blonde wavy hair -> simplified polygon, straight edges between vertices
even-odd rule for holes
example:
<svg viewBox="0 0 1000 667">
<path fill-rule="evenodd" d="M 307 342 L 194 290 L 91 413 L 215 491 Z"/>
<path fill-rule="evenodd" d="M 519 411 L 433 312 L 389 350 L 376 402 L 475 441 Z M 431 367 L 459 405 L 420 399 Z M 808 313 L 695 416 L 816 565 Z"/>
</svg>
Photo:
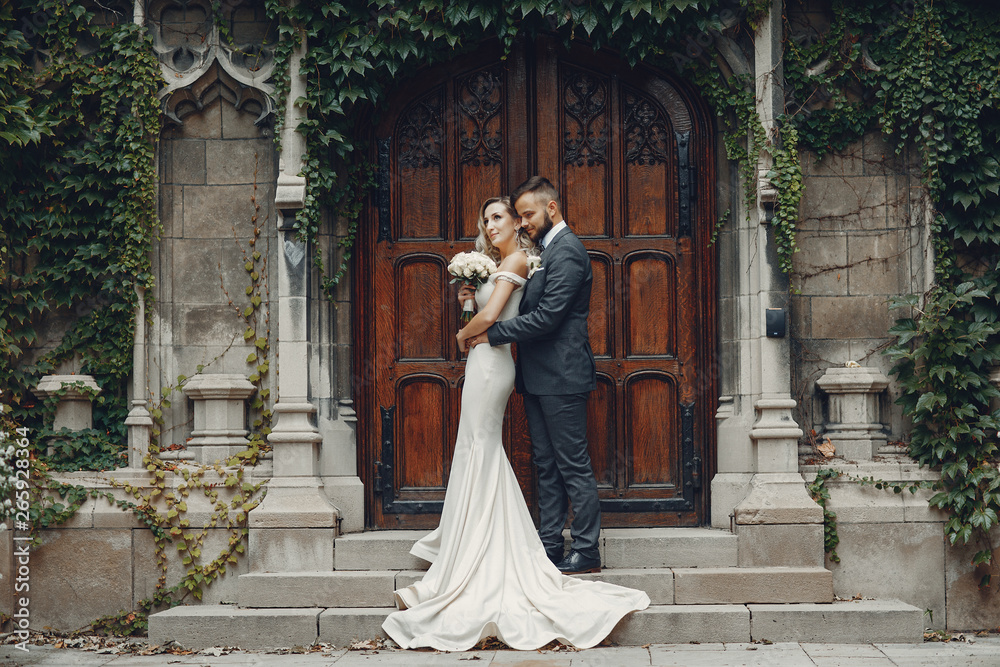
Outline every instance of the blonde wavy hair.
<svg viewBox="0 0 1000 667">
<path fill-rule="evenodd" d="M 476 251 L 486 254 L 499 264 L 500 260 L 500 254 L 489 238 L 484 221 L 486 208 L 495 203 L 501 203 L 517 224 L 520 218 L 509 197 L 505 196 L 487 198 L 480 208 L 477 223 L 479 234 L 475 243 Z M 528 235 L 521 230 L 518 225 L 517 232 L 517 239 L 518 247 L 526 251 L 529 255 L 538 254 L 537 248 Z"/>
</svg>

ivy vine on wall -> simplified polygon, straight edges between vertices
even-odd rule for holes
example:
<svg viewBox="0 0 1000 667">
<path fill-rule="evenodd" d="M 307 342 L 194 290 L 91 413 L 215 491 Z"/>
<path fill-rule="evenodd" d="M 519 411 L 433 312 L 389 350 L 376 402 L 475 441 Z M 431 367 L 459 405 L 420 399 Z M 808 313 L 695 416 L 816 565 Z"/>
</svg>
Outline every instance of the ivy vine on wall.
<svg viewBox="0 0 1000 667">
<path fill-rule="evenodd" d="M 690 39 L 724 32 L 740 7 L 715 0 L 696 0 L 575 2 L 567 0 L 480 1 L 411 0 L 391 3 L 365 0 L 286 3 L 279 0 L 267 0 L 268 12 L 278 20 L 283 42 L 276 50 L 276 58 L 285 65 L 301 34 L 309 45 L 300 67 L 307 73 L 307 94 L 297 101 L 309 118 L 298 127 L 309 146 L 304 171 L 308 189 L 305 205 L 298 213 L 295 224 L 302 239 L 313 242 L 317 267 L 324 269 L 317 240 L 326 210 L 345 219 L 348 229 L 335 268 L 323 274 L 328 296 L 344 274 L 365 200 L 374 184 L 373 166 L 362 158 L 368 148 L 360 120 L 375 112 L 387 91 L 421 67 L 451 60 L 489 40 L 497 40 L 508 53 L 518 39 L 530 38 L 542 32 L 558 34 L 567 44 L 574 39 L 585 39 L 596 49 L 607 47 L 616 50 L 631 66 L 642 62 L 693 78 L 722 117 L 731 124 L 730 157 L 753 171 L 766 139 L 747 144 L 747 134 L 756 118 L 749 78 L 722 76 L 713 53 L 699 46 L 693 55 Z M 282 64 L 277 87 L 279 98 L 288 89 L 287 68 Z M 741 5 L 750 4 L 758 17 L 765 3 L 743 1 Z M 748 179 L 752 190 L 756 179 Z"/>
<path fill-rule="evenodd" d="M 128 18 L 110 12 L 98 16 L 78 3 L 50 1 L 4 3 L 0 18 L 5 53 L 0 57 L 0 146 L 4 150 L 0 166 L 0 218 L 3 222 L 0 245 L 0 377 L 5 378 L 5 400 L 15 409 L 17 421 L 41 434 L 51 421 L 52 406 L 34 400 L 29 392 L 34 381 L 70 362 L 78 372 L 93 375 L 102 391 L 94 405 L 94 428 L 89 437 L 68 442 L 79 451 L 65 452 L 53 465 L 79 466 L 73 459 L 99 451 L 105 453 L 87 462 L 91 468 L 102 469 L 120 466 L 123 461 L 128 378 L 132 367 L 133 315 L 137 298 L 134 286 L 151 287 L 150 248 L 158 232 L 154 145 L 160 130 L 160 111 L 156 93 L 161 84 L 160 68 L 145 32 Z"/>
<path fill-rule="evenodd" d="M 919 462 L 942 472 L 930 504 L 950 514 L 945 529 L 951 544 L 977 544 L 973 564 L 990 565 L 994 548 L 990 536 L 1000 513 L 1000 474 L 997 470 L 997 446 L 1000 415 L 990 404 L 1000 396 L 989 377 L 1000 365 L 1000 167 L 995 146 L 1000 145 L 1000 41 L 992 9 L 981 3 L 958 0 L 894 2 L 889 0 L 843 1 L 833 2 L 830 27 L 823 35 L 801 33 L 786 41 L 785 76 L 790 105 L 803 144 L 820 155 L 842 149 L 868 130 L 879 129 L 898 151 L 915 150 L 919 156 L 924 185 L 934 210 L 932 221 L 935 285 L 928 293 L 894 300 L 903 315 L 892 329 L 893 344 L 888 350 L 902 392 L 898 401 L 912 422 L 908 452 Z M 989 586 L 992 574 L 985 570 L 981 583 Z"/>
</svg>

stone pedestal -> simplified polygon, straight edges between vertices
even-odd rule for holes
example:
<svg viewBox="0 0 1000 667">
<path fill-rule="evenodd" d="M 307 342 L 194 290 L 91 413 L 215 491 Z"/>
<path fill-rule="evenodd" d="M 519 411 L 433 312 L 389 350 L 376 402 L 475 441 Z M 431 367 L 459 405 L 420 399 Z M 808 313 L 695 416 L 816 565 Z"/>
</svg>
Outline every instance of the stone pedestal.
<svg viewBox="0 0 1000 667">
<path fill-rule="evenodd" d="M 802 432 L 790 413 L 797 403 L 788 397 L 768 397 L 757 400 L 758 419 L 750 433 L 755 445 L 757 472 L 751 480 L 749 494 L 735 507 L 735 519 L 739 541 L 739 563 L 740 567 L 763 566 L 823 566 L 823 510 L 808 495 L 802 475 L 798 471 L 797 445 Z"/>
<path fill-rule="evenodd" d="M 825 435 L 835 447 L 837 456 L 854 461 L 869 461 L 887 441 L 880 415 L 880 393 L 888 387 L 889 379 L 878 370 L 857 366 L 829 368 L 823 376 L 816 381 L 816 386 L 828 395 L 828 408 L 826 416 Z"/>
<path fill-rule="evenodd" d="M 195 462 L 212 465 L 217 460 L 222 462 L 247 447 L 246 413 L 245 402 L 255 391 L 254 385 L 241 374 L 204 374 L 192 377 L 183 388 L 184 393 L 194 401 L 194 428 L 187 447 L 194 453 Z"/>
<path fill-rule="evenodd" d="M 43 398 L 58 396 L 61 390 L 65 389 L 59 399 L 54 417 L 53 430 L 58 431 L 62 429 L 78 431 L 92 428 L 92 399 L 102 390 L 91 375 L 45 375 L 33 391 L 36 396 Z"/>
</svg>

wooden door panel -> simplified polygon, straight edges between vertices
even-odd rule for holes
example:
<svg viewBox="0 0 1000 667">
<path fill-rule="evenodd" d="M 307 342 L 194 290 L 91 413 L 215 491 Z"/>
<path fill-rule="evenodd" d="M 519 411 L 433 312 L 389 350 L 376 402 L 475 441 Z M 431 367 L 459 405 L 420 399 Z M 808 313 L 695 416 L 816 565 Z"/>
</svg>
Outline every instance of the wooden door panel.
<svg viewBox="0 0 1000 667">
<path fill-rule="evenodd" d="M 478 233 L 476 219 L 482 202 L 504 191 L 506 183 L 504 113 L 507 103 L 503 67 L 491 66 L 458 78 L 455 85 L 456 133 L 456 144 L 458 152 L 458 189 L 459 197 L 458 216 L 462 239 L 474 239 Z"/>
<path fill-rule="evenodd" d="M 515 392 L 510 397 L 504 419 L 503 434 L 503 439 L 505 450 L 518 479 L 519 486 L 529 508 L 533 510 L 536 496 L 535 480 L 535 471 L 532 461 L 530 434 L 524 408 L 522 396 Z"/>
<path fill-rule="evenodd" d="M 398 178 L 393 179 L 396 229 L 395 239 L 440 239 L 446 237 L 444 226 L 445 220 L 443 203 L 444 197 L 444 89 L 439 87 L 413 104 L 399 124 L 396 134 L 396 158 Z"/>
<path fill-rule="evenodd" d="M 645 94 L 630 87 L 622 85 L 622 105 L 624 117 L 624 157 L 623 178 L 625 236 L 677 235 L 676 194 L 676 148 L 669 119 L 662 106 Z"/>
<path fill-rule="evenodd" d="M 397 397 L 400 436 L 396 450 L 395 466 L 398 473 L 398 483 L 402 498 L 410 491 L 439 491 L 444 489 L 446 484 L 445 471 L 450 460 L 452 449 L 449 445 L 449 391 L 448 382 L 440 376 L 424 375 L 412 375 L 402 379 L 398 384 Z"/>
<path fill-rule="evenodd" d="M 565 186 L 561 189 L 564 216 L 571 223 L 576 234 L 582 237 L 610 237 L 609 225 L 611 219 L 607 205 L 610 181 L 609 164 L 609 152 L 611 128 L 610 106 L 611 85 L 610 78 L 561 62 L 558 87 L 561 94 L 561 103 L 563 132 L 555 137 L 546 137 L 549 142 L 561 136 L 562 162 Z"/>
<path fill-rule="evenodd" d="M 614 266 L 613 259 L 609 254 L 590 251 L 590 256 L 593 278 L 590 304 L 591 308 L 588 323 L 588 330 L 591 347 L 595 358 L 612 358 L 614 350 L 613 315 L 610 306 L 613 302 L 614 286 Z"/>
<path fill-rule="evenodd" d="M 624 384 L 624 398 L 626 407 L 625 434 L 624 442 L 628 444 L 628 488 L 656 486 L 676 486 L 678 482 L 678 469 L 679 453 L 677 449 L 679 431 L 676 416 L 677 396 L 676 383 L 673 377 L 664 373 L 642 372 L 627 378 Z"/>
<path fill-rule="evenodd" d="M 625 329 L 623 333 L 626 356 L 675 356 L 675 335 L 678 325 L 676 314 L 676 271 L 672 255 L 662 252 L 641 251 L 629 255 L 622 261 L 622 271 L 625 285 L 624 300 Z"/>
<path fill-rule="evenodd" d="M 431 359 L 444 360 L 448 354 L 448 348 L 454 345 L 446 333 L 449 323 L 446 314 L 451 303 L 447 268 L 442 257 L 423 254 L 412 254 L 398 264 L 395 290 L 397 355 L 400 360 Z"/>
<path fill-rule="evenodd" d="M 618 466 L 618 459 L 616 426 L 618 422 L 615 382 L 612 377 L 604 373 L 598 373 L 596 390 L 589 395 L 587 405 L 588 451 L 600 492 L 613 492 L 617 486 Z"/>
</svg>

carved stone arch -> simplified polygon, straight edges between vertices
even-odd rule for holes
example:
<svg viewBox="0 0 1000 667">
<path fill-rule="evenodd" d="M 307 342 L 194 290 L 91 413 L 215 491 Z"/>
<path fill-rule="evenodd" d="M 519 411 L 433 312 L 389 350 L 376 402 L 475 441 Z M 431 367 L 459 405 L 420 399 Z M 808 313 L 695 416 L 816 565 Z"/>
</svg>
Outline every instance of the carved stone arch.
<svg viewBox="0 0 1000 667">
<path fill-rule="evenodd" d="M 158 94 L 168 121 L 181 125 L 184 117 L 197 112 L 219 98 L 227 101 L 238 110 L 256 115 L 255 123 L 266 134 L 269 130 L 275 109 L 273 75 L 275 65 L 272 45 L 276 40 L 275 36 L 260 28 L 264 3 L 251 0 L 226 0 L 220 4 L 207 0 L 151 0 L 146 11 L 146 21 L 153 39 L 154 51 L 160 61 L 165 84 Z"/>
</svg>

